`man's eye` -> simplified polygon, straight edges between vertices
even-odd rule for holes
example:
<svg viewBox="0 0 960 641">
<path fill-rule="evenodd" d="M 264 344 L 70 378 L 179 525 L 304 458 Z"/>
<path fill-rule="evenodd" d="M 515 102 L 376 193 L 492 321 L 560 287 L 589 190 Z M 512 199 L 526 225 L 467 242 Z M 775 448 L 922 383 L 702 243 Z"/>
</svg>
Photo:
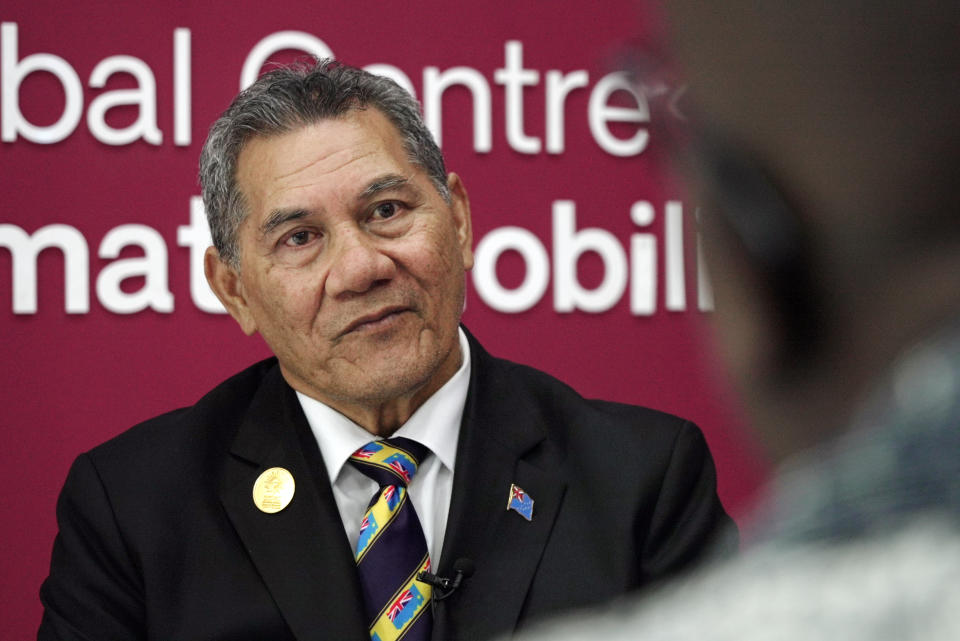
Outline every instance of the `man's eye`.
<svg viewBox="0 0 960 641">
<path fill-rule="evenodd" d="M 307 244 L 315 238 L 316 234 L 313 232 L 306 230 L 300 230 L 290 235 L 283 243 L 289 246 L 302 246 Z"/>
<path fill-rule="evenodd" d="M 390 219 L 400 212 L 401 207 L 399 203 L 391 201 L 377 205 L 373 212 L 373 216 L 375 219 L 382 220 Z"/>
</svg>

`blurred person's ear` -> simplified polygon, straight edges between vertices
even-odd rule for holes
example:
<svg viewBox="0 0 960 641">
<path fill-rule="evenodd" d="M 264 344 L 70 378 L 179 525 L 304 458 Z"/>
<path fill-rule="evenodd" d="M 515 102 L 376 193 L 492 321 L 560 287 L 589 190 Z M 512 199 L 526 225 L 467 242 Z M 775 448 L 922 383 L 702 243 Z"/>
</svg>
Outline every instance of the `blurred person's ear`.
<svg viewBox="0 0 960 641">
<path fill-rule="evenodd" d="M 728 363 L 740 370 L 738 376 L 756 382 L 782 384 L 802 373 L 820 354 L 824 317 L 823 301 L 815 285 L 815 265 L 811 252 L 808 232 L 801 217 L 772 177 L 745 149 L 705 133 L 695 144 L 695 170 L 704 200 L 701 217 L 717 299 L 718 317 Z"/>
</svg>

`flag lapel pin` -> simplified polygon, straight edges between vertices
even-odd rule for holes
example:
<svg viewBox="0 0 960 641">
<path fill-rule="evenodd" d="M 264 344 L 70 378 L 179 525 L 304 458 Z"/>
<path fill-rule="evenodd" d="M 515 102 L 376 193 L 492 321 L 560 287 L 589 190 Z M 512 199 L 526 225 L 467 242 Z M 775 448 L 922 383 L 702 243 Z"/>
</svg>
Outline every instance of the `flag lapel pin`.
<svg viewBox="0 0 960 641">
<path fill-rule="evenodd" d="M 515 484 L 511 484 L 506 509 L 515 511 L 528 521 L 532 520 L 534 501 L 530 495 L 521 488 Z"/>
</svg>

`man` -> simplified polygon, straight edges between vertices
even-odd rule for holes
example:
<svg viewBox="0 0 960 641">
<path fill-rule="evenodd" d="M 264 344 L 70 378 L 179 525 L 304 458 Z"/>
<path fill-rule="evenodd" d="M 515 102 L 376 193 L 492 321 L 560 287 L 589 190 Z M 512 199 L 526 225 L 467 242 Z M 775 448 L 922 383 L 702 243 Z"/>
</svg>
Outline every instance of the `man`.
<svg viewBox="0 0 960 641">
<path fill-rule="evenodd" d="M 598 602 L 688 568 L 729 523 L 716 498 L 714 468 L 698 428 L 680 419 L 640 408 L 583 399 L 547 374 L 490 357 L 459 325 L 467 269 L 472 265 L 470 206 L 459 176 L 449 174 L 412 98 L 391 81 L 327 61 L 315 67 L 273 70 L 240 95 L 212 128 L 201 158 L 201 181 L 215 246 L 206 254 L 206 277 L 222 302 L 246 334 L 260 333 L 276 356 L 226 381 L 193 406 L 150 420 L 77 459 L 57 506 L 60 529 L 42 598 L 45 606 L 40 639 L 427 639 L 480 639 L 512 630 L 543 614 Z M 632 453 L 629 467 L 611 458 L 611 451 Z"/>
<path fill-rule="evenodd" d="M 715 288 L 720 344 L 759 433 L 781 466 L 744 537 L 750 540 L 741 559 L 602 617 L 558 624 L 530 639 L 872 639 L 960 639 L 960 301 L 960 222 L 956 202 L 960 162 L 959 3 L 934 0 L 914 2 L 703 2 L 675 0 L 668 5 L 679 58 L 687 69 L 699 192 Z"/>
</svg>

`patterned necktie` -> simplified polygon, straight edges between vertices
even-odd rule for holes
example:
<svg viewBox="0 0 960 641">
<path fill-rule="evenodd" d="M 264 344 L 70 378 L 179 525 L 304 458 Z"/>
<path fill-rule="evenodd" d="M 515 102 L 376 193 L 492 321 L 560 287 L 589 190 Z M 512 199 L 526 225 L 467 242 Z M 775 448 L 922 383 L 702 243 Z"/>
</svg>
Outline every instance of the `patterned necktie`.
<svg viewBox="0 0 960 641">
<path fill-rule="evenodd" d="M 431 599 L 432 587 L 416 579 L 418 574 L 431 569 L 423 530 L 407 492 L 407 487 L 416 473 L 419 464 L 429 452 L 428 448 L 409 439 L 398 437 L 369 443 L 355 452 L 349 459 L 351 464 L 380 485 L 380 490 L 371 500 L 361 525 L 356 555 L 372 641 L 426 641 L 430 639 L 432 624 Z"/>
</svg>

